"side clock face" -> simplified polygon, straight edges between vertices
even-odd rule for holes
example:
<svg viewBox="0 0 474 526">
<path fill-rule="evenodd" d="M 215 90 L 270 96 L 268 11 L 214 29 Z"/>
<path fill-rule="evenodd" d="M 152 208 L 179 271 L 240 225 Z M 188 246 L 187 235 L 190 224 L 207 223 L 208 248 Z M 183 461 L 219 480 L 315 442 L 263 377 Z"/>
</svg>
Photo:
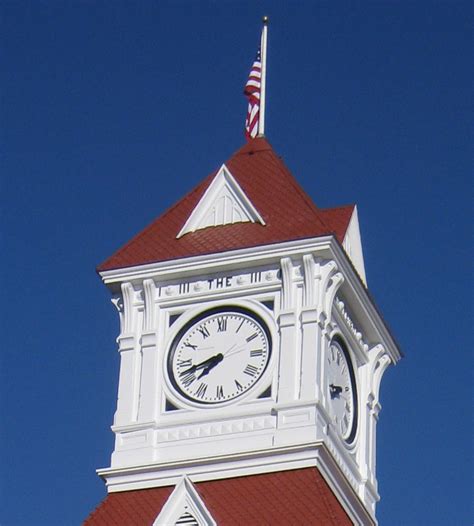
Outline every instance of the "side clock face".
<svg viewBox="0 0 474 526">
<path fill-rule="evenodd" d="M 330 412 L 336 426 L 342 438 L 348 442 L 352 442 L 355 436 L 357 415 L 357 400 L 354 373 L 350 359 L 346 350 L 339 341 L 333 340 L 330 345 L 327 358 L 328 364 L 327 384 Z"/>
<path fill-rule="evenodd" d="M 271 340 L 269 331 L 263 320 L 249 311 L 235 307 L 210 310 L 188 322 L 178 334 L 171 345 L 167 362 L 168 376 L 174 388 L 182 397 L 200 404 L 219 404 L 233 400 L 245 394 L 260 380 L 268 365 L 271 354 Z"/>
</svg>

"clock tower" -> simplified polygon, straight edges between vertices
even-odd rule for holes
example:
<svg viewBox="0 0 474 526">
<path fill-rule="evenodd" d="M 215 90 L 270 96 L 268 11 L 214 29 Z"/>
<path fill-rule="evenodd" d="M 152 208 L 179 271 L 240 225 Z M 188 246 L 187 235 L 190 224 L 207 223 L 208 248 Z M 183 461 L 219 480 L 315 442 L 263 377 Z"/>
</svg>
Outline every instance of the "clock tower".
<svg viewBox="0 0 474 526">
<path fill-rule="evenodd" d="M 378 495 L 376 475 L 376 425 L 380 408 L 379 389 L 384 370 L 401 359 L 400 351 L 367 289 L 357 210 L 355 205 L 321 210 L 309 198 L 263 136 L 251 140 L 181 200 L 97 268 L 110 293 L 120 319 L 118 400 L 113 425 L 115 444 L 110 467 L 98 470 L 109 493 L 85 524 L 175 525 L 346 524 L 374 525 Z"/>
</svg>

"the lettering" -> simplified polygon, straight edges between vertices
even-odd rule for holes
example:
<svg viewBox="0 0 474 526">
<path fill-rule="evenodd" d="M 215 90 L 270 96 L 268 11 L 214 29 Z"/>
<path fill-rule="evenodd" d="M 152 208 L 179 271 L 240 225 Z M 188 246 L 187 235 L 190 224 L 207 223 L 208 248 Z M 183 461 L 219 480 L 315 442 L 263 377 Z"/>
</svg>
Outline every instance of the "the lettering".
<svg viewBox="0 0 474 526">
<path fill-rule="evenodd" d="M 232 277 L 226 276 L 228 277 L 213 278 L 208 280 L 209 290 L 216 289 L 226 288 L 232 286 Z"/>
</svg>

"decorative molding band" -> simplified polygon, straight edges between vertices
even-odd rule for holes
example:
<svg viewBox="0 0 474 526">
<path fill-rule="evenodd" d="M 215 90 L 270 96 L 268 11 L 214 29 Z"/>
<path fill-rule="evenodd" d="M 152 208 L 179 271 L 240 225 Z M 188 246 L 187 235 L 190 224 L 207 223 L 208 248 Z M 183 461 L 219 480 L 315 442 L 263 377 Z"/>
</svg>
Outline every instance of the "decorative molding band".
<svg viewBox="0 0 474 526">
<path fill-rule="evenodd" d="M 361 332 L 357 328 L 353 321 L 346 310 L 344 302 L 336 296 L 334 303 L 336 306 L 346 324 L 347 327 L 354 337 L 360 347 L 364 352 L 368 351 L 369 347 L 364 341 Z"/>
<path fill-rule="evenodd" d="M 213 275 L 209 275 L 207 279 L 186 279 L 165 282 L 161 281 L 158 290 L 158 295 L 161 301 L 169 299 L 173 300 L 177 298 L 192 298 L 206 295 L 231 291 L 237 291 L 240 293 L 246 290 L 252 290 L 278 286 L 280 282 L 279 273 L 278 269 L 265 268 L 261 269 L 257 269 L 245 272 L 236 272 L 235 270 L 226 274 L 218 273 Z"/>
<path fill-rule="evenodd" d="M 276 425 L 276 417 L 268 416 L 266 417 L 252 418 L 233 421 L 218 422 L 210 424 L 203 424 L 191 426 L 170 428 L 157 432 L 156 439 L 157 443 L 177 441 L 188 439 L 217 436 L 229 434 L 242 433 L 267 429 L 275 429 Z"/>
</svg>

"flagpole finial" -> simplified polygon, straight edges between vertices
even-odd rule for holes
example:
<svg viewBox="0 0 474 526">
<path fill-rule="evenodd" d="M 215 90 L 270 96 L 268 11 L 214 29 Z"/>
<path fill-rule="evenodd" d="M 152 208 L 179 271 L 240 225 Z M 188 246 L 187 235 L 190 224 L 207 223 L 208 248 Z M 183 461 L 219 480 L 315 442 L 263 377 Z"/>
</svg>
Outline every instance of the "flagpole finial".
<svg viewBox="0 0 474 526">
<path fill-rule="evenodd" d="M 263 16 L 262 20 L 263 24 L 268 24 L 269 20 L 269 17 L 267 16 Z"/>
</svg>

